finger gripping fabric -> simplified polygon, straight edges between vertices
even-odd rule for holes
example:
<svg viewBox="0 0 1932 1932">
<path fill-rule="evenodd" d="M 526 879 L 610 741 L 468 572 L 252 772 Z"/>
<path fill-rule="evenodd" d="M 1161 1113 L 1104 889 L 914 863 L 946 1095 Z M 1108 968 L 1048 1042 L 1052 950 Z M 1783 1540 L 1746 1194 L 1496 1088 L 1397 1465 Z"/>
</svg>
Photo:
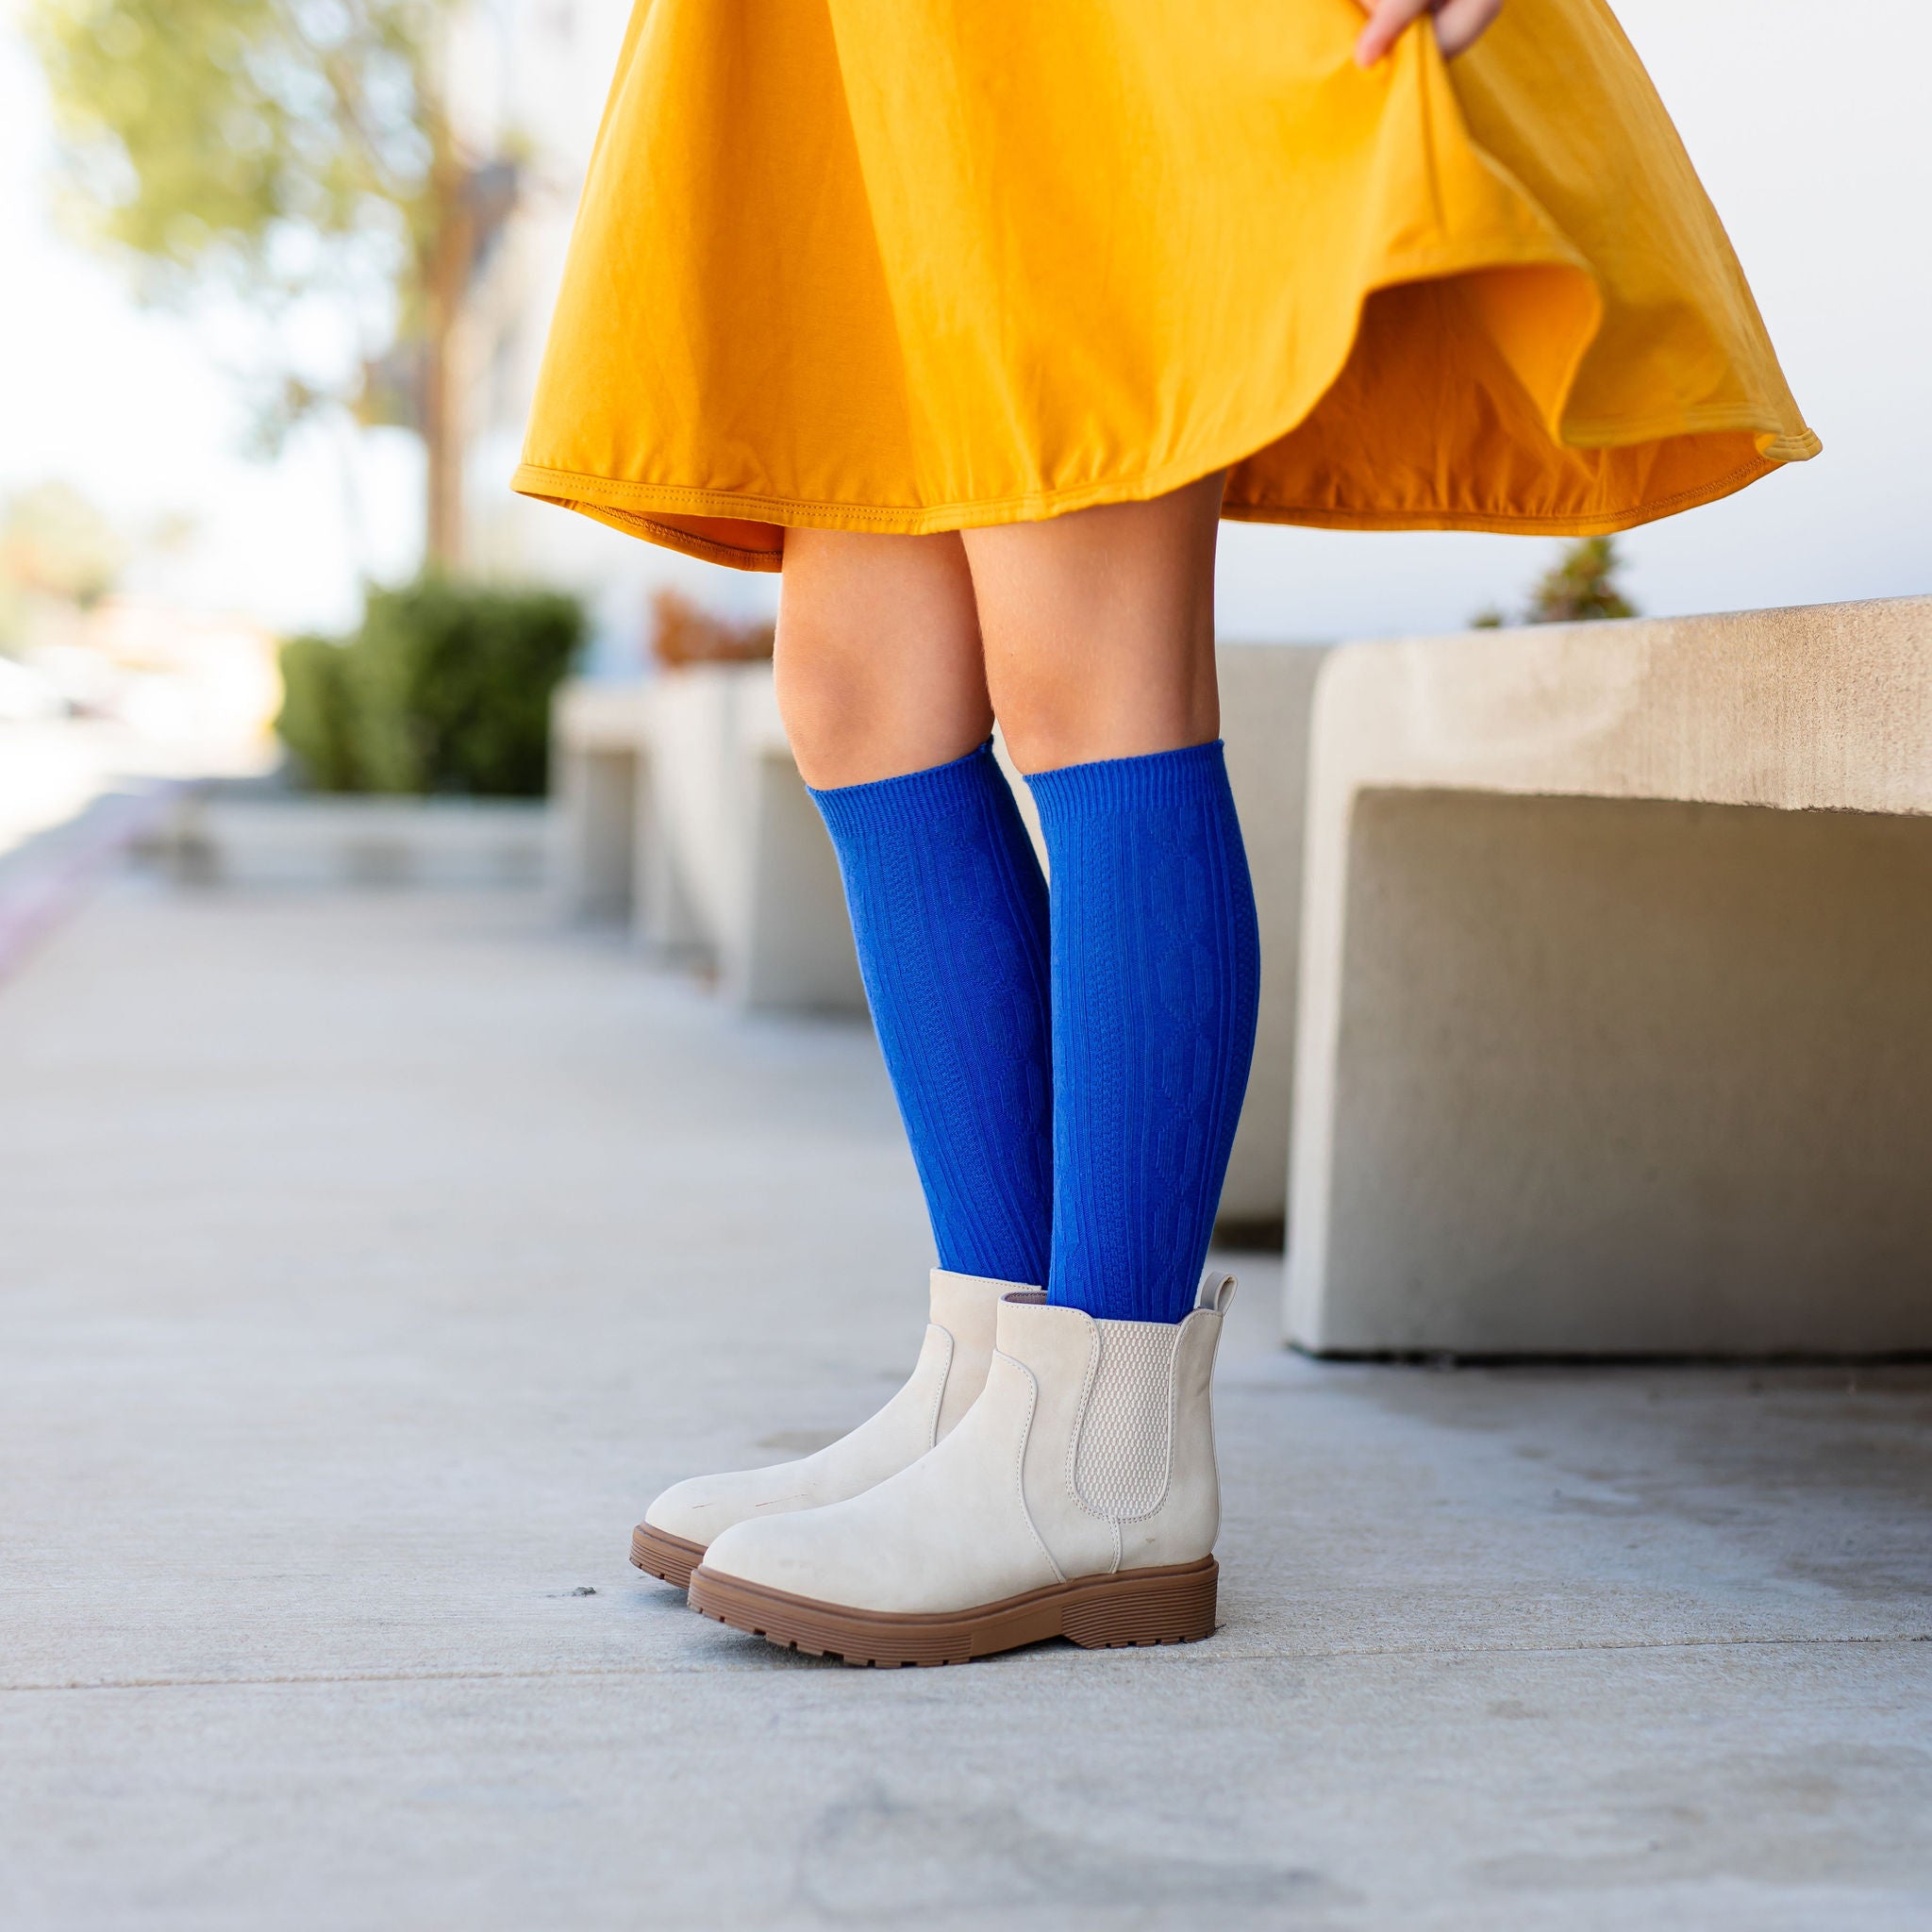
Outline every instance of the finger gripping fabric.
<svg viewBox="0 0 1932 1932">
<path fill-rule="evenodd" d="M 1052 882 L 1052 1009 L 1055 1107 L 1053 1248 L 1048 1299 L 1114 1320 L 1177 1322 L 1190 1310 L 1215 1216 L 1252 1058 L 1259 979 L 1259 945 L 1251 884 L 1220 742 L 1177 751 L 1068 767 L 1029 776 L 1048 847 Z"/>
<path fill-rule="evenodd" d="M 1052 1108 L 1045 882 L 1013 797 L 988 747 L 943 766 L 878 782 L 813 791 L 839 858 L 868 1000 L 927 1203 L 941 1266 L 953 1271 L 1025 1283 L 1045 1282 L 1050 1243 Z"/>
<path fill-rule="evenodd" d="M 1100 1357 L 1080 1425 L 1074 1467 L 1074 1490 L 1081 1503 L 1095 1513 L 1120 1522 L 1150 1515 L 1163 1500 L 1169 1483 L 1172 1445 L 1174 1358 L 1180 1330 L 1176 1323 L 1107 1322 L 1100 1324 Z"/>
</svg>

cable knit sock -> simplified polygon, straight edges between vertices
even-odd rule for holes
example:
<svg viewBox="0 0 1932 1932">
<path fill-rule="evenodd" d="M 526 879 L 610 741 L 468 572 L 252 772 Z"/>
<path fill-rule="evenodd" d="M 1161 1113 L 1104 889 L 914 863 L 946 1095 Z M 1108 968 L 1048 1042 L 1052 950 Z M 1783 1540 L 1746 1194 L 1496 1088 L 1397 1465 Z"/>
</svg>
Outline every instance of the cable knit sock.
<svg viewBox="0 0 1932 1932">
<path fill-rule="evenodd" d="M 1050 1247 L 1052 1112 L 1045 883 L 1013 797 L 988 747 L 956 761 L 905 776 L 812 792 L 837 850 L 869 1003 L 926 1198 L 941 1263 L 947 1270 L 1024 1283 L 1045 1282 Z"/>
<path fill-rule="evenodd" d="M 1179 751 L 1072 766 L 1029 776 L 1045 835 L 1052 883 L 1051 951 L 1054 1092 L 1054 1237 L 1048 1297 L 1102 1318 L 1178 1322 L 1193 1305 L 1253 1056 L 1260 952 L 1251 883 L 1220 741 Z"/>
</svg>

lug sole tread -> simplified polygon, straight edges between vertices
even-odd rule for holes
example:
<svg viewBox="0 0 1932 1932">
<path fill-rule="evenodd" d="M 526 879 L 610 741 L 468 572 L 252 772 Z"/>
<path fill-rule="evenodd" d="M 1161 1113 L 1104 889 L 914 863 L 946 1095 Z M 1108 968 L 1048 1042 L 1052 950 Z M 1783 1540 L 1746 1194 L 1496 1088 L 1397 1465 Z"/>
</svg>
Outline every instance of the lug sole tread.
<svg viewBox="0 0 1932 1932">
<path fill-rule="evenodd" d="M 860 1668 L 936 1667 L 971 1660 L 1059 1636 L 1084 1648 L 1150 1647 L 1205 1640 L 1214 1631 L 1219 1567 L 1211 1555 L 1195 1562 L 1076 1579 L 955 1613 L 872 1613 L 794 1595 L 696 1567 L 690 1581 L 690 1607 L 708 1618 L 802 1655 L 831 1657 Z"/>
<path fill-rule="evenodd" d="M 630 1556 L 632 1565 L 677 1589 L 687 1589 L 692 1573 L 703 1561 L 705 1546 L 655 1528 L 641 1523 L 634 1528 Z"/>
</svg>

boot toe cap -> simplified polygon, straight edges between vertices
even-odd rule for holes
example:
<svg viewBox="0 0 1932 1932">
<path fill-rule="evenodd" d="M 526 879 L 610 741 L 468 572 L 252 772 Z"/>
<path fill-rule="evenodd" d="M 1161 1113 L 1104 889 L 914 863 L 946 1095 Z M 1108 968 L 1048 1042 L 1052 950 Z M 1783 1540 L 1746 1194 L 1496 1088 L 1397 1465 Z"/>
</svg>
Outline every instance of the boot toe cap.
<svg viewBox="0 0 1932 1932">
<path fill-rule="evenodd" d="M 676 1483 L 660 1493 L 645 1510 L 643 1521 L 649 1527 L 706 1545 L 730 1526 L 763 1508 L 789 1507 L 783 1499 L 787 1484 L 757 1480 L 762 1472 L 745 1472 L 698 1476 Z"/>
<path fill-rule="evenodd" d="M 807 1519 L 824 1512 L 810 1511 L 741 1521 L 722 1533 L 708 1547 L 706 1561 L 710 1570 L 742 1582 L 824 1600 L 842 1579 L 843 1564 L 827 1562 L 822 1538 Z"/>
<path fill-rule="evenodd" d="M 943 1591 L 935 1598 L 926 1566 L 918 1560 L 915 1537 L 908 1542 L 882 1534 L 862 1499 L 791 1515 L 742 1522 L 720 1537 L 707 1551 L 706 1564 L 710 1573 L 822 1605 L 877 1613 L 925 1611 L 947 1607 Z"/>
<path fill-rule="evenodd" d="M 904 1511 L 889 1485 L 849 1502 L 785 1516 L 741 1522 L 710 1544 L 704 1562 L 709 1573 L 821 1605 L 877 1614 L 943 1614 L 1058 1580 L 1031 1538 L 1024 1548 L 1000 1537 L 974 1535 L 979 1525 L 958 1522 L 943 1511 L 930 1517 Z"/>
<path fill-rule="evenodd" d="M 656 1497 L 646 1508 L 642 1521 L 645 1526 L 692 1541 L 708 1542 L 716 1527 L 715 1511 L 707 1508 L 704 1493 L 708 1478 L 693 1478 L 675 1484 Z"/>
</svg>

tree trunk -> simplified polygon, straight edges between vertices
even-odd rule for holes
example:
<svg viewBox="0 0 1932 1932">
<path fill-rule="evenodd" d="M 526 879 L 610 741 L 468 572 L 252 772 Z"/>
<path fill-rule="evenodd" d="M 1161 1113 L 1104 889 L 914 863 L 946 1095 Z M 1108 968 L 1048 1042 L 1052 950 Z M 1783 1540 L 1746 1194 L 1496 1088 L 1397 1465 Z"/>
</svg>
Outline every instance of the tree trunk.
<svg viewBox="0 0 1932 1932">
<path fill-rule="evenodd" d="M 426 460 L 425 564 L 432 570 L 453 574 L 461 566 L 463 543 L 463 444 L 459 371 L 456 365 L 456 342 L 474 247 L 463 167 L 445 145 L 433 165 L 435 225 L 424 275 L 425 322 L 422 421 Z"/>
</svg>

